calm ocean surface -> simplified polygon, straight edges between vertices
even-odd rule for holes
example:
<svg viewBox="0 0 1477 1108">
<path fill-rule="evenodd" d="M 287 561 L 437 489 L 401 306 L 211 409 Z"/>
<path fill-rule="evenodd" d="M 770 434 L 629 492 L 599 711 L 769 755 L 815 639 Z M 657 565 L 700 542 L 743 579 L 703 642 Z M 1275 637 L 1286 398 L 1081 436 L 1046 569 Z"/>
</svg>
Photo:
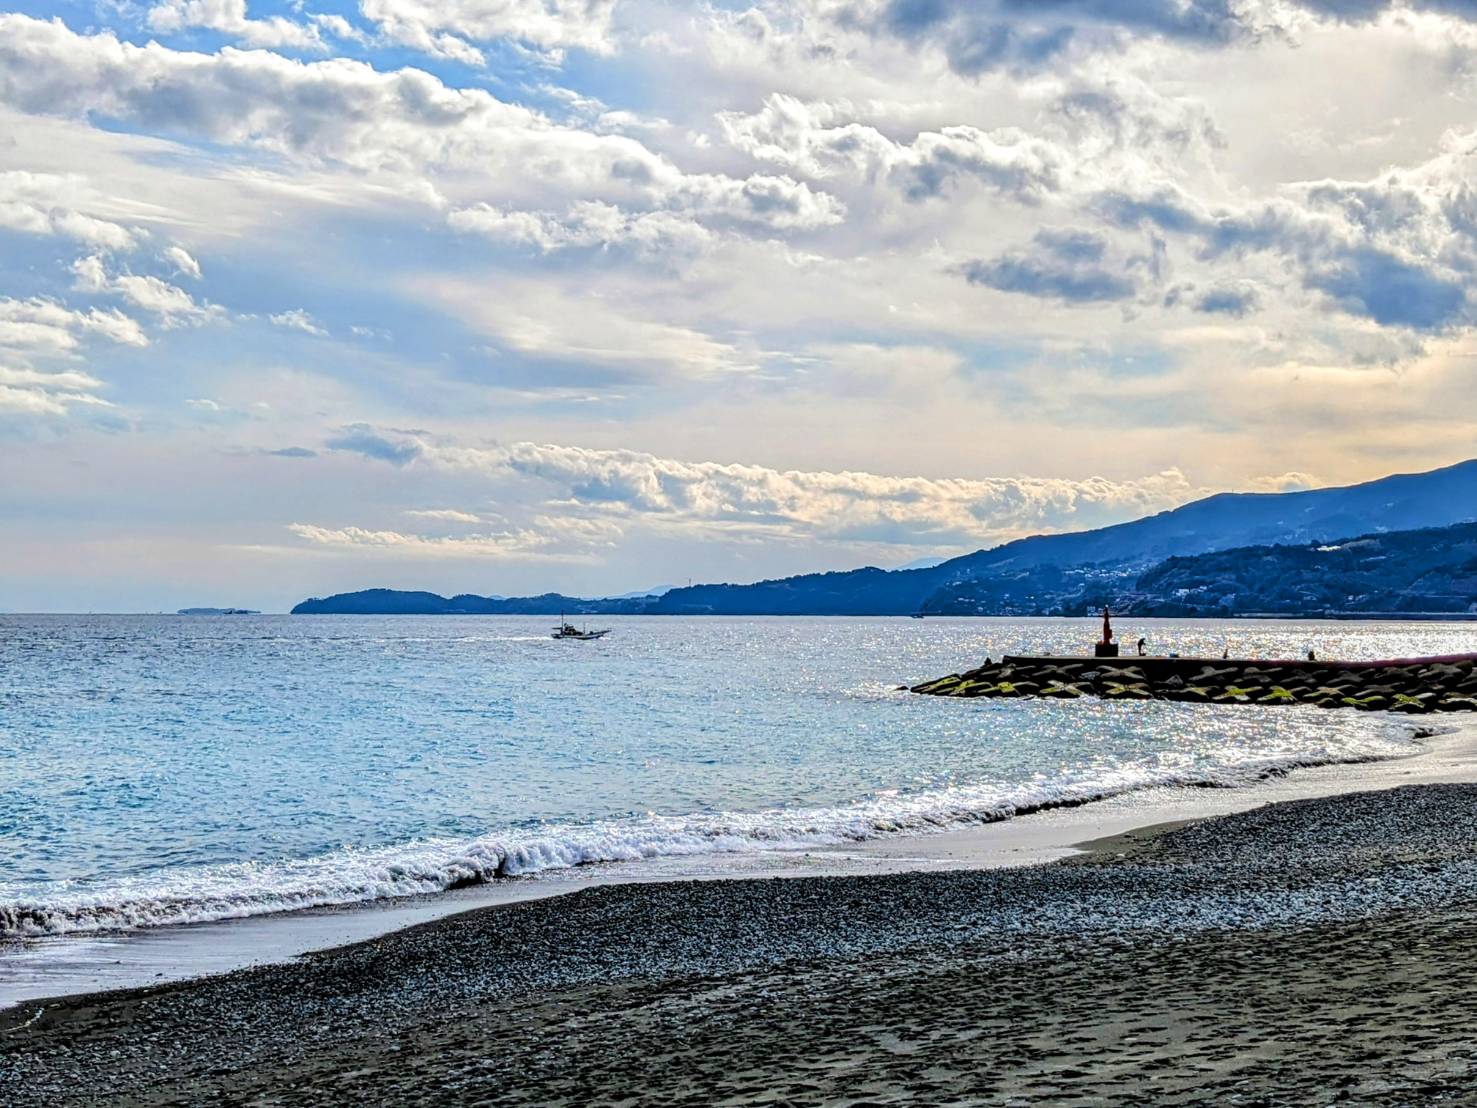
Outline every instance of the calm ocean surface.
<svg viewBox="0 0 1477 1108">
<path fill-rule="evenodd" d="M 1283 768 L 1409 753 L 1409 728 L 1385 717 L 1310 709 L 1213 709 L 1194 705 L 959 701 L 899 694 L 894 686 L 958 670 L 1006 652 L 1081 652 L 1097 635 L 1093 621 L 1050 620 L 625 618 L 601 621 L 615 632 L 600 642 L 555 642 L 548 618 L 0 616 L 0 936 L 75 933 L 231 917 L 437 891 L 469 882 L 590 862 L 750 851 L 861 840 L 1003 818 L 1035 806 L 1167 784 L 1244 784 Z M 1123 621 L 1121 639 L 1148 635 L 1153 650 L 1269 656 L 1381 657 L 1471 650 L 1471 624 Z"/>
</svg>

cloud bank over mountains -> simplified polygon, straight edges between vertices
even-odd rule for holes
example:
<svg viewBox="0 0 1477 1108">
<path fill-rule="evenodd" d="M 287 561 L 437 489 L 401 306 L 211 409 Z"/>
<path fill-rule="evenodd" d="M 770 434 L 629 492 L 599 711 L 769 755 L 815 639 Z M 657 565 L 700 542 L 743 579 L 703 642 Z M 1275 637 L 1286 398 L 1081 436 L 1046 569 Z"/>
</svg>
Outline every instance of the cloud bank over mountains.
<svg viewBox="0 0 1477 1108">
<path fill-rule="evenodd" d="M 946 479 L 889 476 L 857 471 L 785 471 L 749 464 L 683 461 L 630 450 L 602 450 L 526 442 L 481 447 L 439 442 L 421 433 L 357 425 L 343 428 L 325 443 L 330 451 L 354 454 L 399 469 L 413 469 L 464 476 L 471 511 L 461 507 L 410 509 L 403 514 L 437 532 L 369 532 L 360 528 L 294 523 L 291 532 L 321 546 L 475 550 L 486 556 L 520 557 L 540 550 L 566 557 L 582 557 L 633 535 L 683 533 L 716 541 L 802 545 L 820 542 L 866 544 L 878 550 L 923 545 L 969 549 L 1045 532 L 1086 529 L 1167 510 L 1215 490 L 1194 487 L 1183 472 L 1171 470 L 1132 480 L 1030 478 Z M 1284 491 L 1316 484 L 1316 477 L 1291 473 L 1254 481 L 1256 491 Z M 484 524 L 510 522 L 484 506 L 522 505 L 523 526 L 489 533 Z"/>
<path fill-rule="evenodd" d="M 758 0 L 751 6 L 639 0 L 363 0 L 352 6 L 224 0 L 163 0 L 143 5 L 0 11 L 0 434 L 19 474 L 0 506 L 30 534 L 0 561 L 0 607 L 78 606 L 108 544 L 125 594 L 150 603 L 180 573 L 250 581 L 256 607 L 328 586 L 421 583 L 445 589 L 613 591 L 693 574 L 736 579 L 956 551 L 1037 531 L 1093 526 L 1172 506 L 1207 491 L 1365 478 L 1471 454 L 1477 261 L 1477 10 L 1456 0 L 1060 0 Z M 126 485 L 102 504 L 103 472 Z"/>
</svg>

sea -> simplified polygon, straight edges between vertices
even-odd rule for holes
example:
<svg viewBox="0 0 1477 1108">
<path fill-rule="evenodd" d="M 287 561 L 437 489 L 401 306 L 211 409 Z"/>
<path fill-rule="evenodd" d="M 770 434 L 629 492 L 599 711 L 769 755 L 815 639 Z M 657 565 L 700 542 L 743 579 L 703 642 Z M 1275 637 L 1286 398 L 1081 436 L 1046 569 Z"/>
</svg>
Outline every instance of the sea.
<svg viewBox="0 0 1477 1108">
<path fill-rule="evenodd" d="M 670 874 L 715 858 L 937 833 L 1150 788 L 1240 787 L 1302 767 L 1396 757 L 1413 752 L 1409 724 L 1380 714 L 1143 703 L 958 700 L 912 695 L 898 688 L 1010 653 L 1084 653 L 1098 635 L 1095 620 L 643 617 L 597 620 L 612 632 L 600 641 L 555 641 L 549 617 L 32 616 L 0 616 L 0 942 L 131 931 L 432 894 L 477 884 L 665 857 Z M 1448 653 L 1472 648 L 1471 624 L 1122 620 L 1121 639 L 1147 638 L 1150 653 L 1349 659 Z"/>
</svg>

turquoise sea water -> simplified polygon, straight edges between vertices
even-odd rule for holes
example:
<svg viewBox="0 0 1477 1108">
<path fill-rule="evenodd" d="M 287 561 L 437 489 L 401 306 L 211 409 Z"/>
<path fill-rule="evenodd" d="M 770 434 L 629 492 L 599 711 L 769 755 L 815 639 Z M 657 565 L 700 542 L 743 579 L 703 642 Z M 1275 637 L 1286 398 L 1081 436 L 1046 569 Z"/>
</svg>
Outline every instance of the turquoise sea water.
<svg viewBox="0 0 1477 1108">
<path fill-rule="evenodd" d="M 1397 755 L 1411 750 L 1408 728 L 1380 716 L 1297 708 L 1274 711 L 1159 704 L 956 701 L 898 693 L 895 686 L 961 669 L 1006 652 L 1080 652 L 1096 635 L 1093 621 L 998 620 L 631 618 L 602 621 L 615 631 L 600 642 L 555 642 L 548 618 L 0 616 L 0 936 L 74 933 L 251 915 L 309 905 L 358 902 L 595 861 L 766 850 L 929 831 L 1154 785 L 1243 784 L 1287 767 Z M 1151 621 L 1119 628 L 1126 642 L 1145 633 L 1158 651 L 1271 656 L 1381 657 L 1471 650 L 1472 625 Z"/>
</svg>

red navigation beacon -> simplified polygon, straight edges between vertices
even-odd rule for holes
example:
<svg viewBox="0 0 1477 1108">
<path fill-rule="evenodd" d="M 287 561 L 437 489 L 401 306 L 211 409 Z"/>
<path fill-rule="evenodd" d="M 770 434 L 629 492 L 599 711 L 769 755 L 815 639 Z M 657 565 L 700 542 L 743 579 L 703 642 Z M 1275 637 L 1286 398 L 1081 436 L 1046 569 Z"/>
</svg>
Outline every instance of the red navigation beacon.
<svg viewBox="0 0 1477 1108">
<path fill-rule="evenodd" d="M 1105 606 L 1103 613 L 1103 627 L 1102 640 L 1095 645 L 1095 657 L 1119 657 L 1119 645 L 1113 641 L 1113 632 L 1111 628 L 1109 609 Z"/>
</svg>

